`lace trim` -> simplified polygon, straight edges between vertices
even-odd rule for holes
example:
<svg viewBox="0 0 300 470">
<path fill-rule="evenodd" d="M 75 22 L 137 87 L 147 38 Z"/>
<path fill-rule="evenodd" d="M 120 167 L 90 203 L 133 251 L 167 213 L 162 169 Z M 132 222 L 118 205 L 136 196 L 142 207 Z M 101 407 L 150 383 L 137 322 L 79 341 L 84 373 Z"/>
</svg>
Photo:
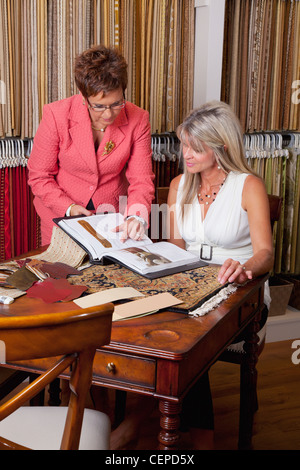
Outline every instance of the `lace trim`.
<svg viewBox="0 0 300 470">
<path fill-rule="evenodd" d="M 189 312 L 189 316 L 190 315 L 194 317 L 204 316 L 205 315 L 217 306 L 224 300 L 226 299 L 233 293 L 237 290 L 237 286 L 233 284 L 230 284 L 230 285 L 226 287 L 221 290 L 214 296 L 207 301 L 201 306 L 193 311 Z"/>
</svg>

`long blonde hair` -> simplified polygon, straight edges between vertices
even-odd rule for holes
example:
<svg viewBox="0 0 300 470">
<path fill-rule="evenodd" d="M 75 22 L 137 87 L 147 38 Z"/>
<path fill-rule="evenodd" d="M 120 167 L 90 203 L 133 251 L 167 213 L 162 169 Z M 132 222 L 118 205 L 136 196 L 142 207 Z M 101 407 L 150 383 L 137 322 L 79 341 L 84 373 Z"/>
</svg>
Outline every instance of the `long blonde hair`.
<svg viewBox="0 0 300 470">
<path fill-rule="evenodd" d="M 177 135 L 182 145 L 190 146 L 195 152 L 204 153 L 203 143 L 213 151 L 218 165 L 222 168 L 227 175 L 230 171 L 240 173 L 245 173 L 256 174 L 248 166 L 245 157 L 245 151 L 243 141 L 243 136 L 239 120 L 230 107 L 226 103 L 219 101 L 211 101 L 190 112 L 183 122 L 177 127 Z M 181 201 L 181 215 L 184 216 L 184 206 L 189 207 L 193 200 L 200 184 L 201 177 L 199 173 L 193 174 L 188 172 L 184 163 L 184 183 Z"/>
</svg>

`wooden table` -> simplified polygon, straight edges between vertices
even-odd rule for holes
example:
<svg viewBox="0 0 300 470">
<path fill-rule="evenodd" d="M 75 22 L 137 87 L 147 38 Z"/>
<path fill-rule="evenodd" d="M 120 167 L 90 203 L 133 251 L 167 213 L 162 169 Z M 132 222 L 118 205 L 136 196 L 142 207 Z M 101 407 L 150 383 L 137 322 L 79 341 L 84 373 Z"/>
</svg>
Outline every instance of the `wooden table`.
<svg viewBox="0 0 300 470">
<path fill-rule="evenodd" d="M 243 329 L 247 329 L 246 349 L 248 357 L 249 372 L 254 388 L 256 378 L 255 369 L 257 361 L 257 323 L 263 303 L 263 285 L 267 275 L 238 288 L 229 298 L 204 317 L 192 318 L 185 314 L 166 311 L 141 318 L 122 321 L 113 324 L 111 341 L 109 345 L 97 350 L 94 363 L 93 384 L 119 390 L 130 391 L 158 398 L 161 417 L 161 431 L 158 438 L 160 449 L 175 449 L 180 438 L 179 431 L 179 415 L 181 408 L 181 400 L 193 384 L 218 358 L 222 352 Z M 30 299 L 25 295 L 10 305 L 0 305 L 0 315 L 26 315 L 27 312 L 38 313 L 73 309 L 76 305 L 72 302 L 64 303 L 46 304 L 38 299 Z M 39 360 L 37 361 L 7 365 L 10 367 L 27 370 L 34 372 L 45 369 L 51 360 Z"/>
</svg>

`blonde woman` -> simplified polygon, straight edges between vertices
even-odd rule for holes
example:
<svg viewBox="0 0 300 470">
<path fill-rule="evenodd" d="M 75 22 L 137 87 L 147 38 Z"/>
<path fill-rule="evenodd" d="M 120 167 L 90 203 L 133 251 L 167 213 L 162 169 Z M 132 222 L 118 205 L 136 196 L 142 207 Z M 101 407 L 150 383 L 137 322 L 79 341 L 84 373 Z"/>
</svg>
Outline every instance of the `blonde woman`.
<svg viewBox="0 0 300 470">
<path fill-rule="evenodd" d="M 246 162 L 241 129 L 237 118 L 228 105 L 222 102 L 212 101 L 191 112 L 177 130 L 177 135 L 181 142 L 184 165 L 184 173 L 171 182 L 168 200 L 170 211 L 170 241 L 180 247 L 198 254 L 200 258 L 210 263 L 215 263 L 221 265 L 218 277 L 220 284 L 230 282 L 241 283 L 270 271 L 274 262 L 268 198 L 264 182 L 249 169 Z M 203 426 L 202 414 L 199 410 L 200 393 L 203 388 L 198 382 L 183 403 L 183 421 L 193 428 L 205 427 L 213 429 L 213 416 L 212 411 Z M 262 316 L 261 328 L 266 321 L 270 300 L 268 285 L 266 285 L 264 301 L 266 305 Z M 197 441 L 198 432 L 194 429 L 191 435 Z M 206 401 L 206 411 L 210 398 L 208 394 Z"/>
<path fill-rule="evenodd" d="M 265 273 L 273 268 L 273 248 L 268 199 L 264 182 L 248 168 L 244 155 L 243 139 L 238 120 L 228 105 L 221 102 L 209 102 L 191 113 L 179 127 L 177 133 L 182 145 L 184 165 L 184 174 L 177 177 L 171 182 L 168 201 L 172 216 L 170 227 L 170 242 L 196 253 L 204 260 L 222 265 L 219 275 L 220 283 L 233 282 L 243 283 L 247 280 Z"/>
</svg>

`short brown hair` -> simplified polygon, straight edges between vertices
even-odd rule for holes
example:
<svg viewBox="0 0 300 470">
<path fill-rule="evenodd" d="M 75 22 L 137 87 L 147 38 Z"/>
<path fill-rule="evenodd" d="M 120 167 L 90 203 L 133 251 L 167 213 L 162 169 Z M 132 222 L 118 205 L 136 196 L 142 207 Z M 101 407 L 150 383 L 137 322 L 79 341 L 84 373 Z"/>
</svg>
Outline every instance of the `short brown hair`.
<svg viewBox="0 0 300 470">
<path fill-rule="evenodd" d="M 78 55 L 75 61 L 75 81 L 78 88 L 85 98 L 99 94 L 101 92 L 105 95 L 111 91 L 121 88 L 124 92 L 127 86 L 127 62 L 117 49 L 113 48 L 108 48 L 102 45 L 98 45 L 91 48 Z"/>
</svg>

